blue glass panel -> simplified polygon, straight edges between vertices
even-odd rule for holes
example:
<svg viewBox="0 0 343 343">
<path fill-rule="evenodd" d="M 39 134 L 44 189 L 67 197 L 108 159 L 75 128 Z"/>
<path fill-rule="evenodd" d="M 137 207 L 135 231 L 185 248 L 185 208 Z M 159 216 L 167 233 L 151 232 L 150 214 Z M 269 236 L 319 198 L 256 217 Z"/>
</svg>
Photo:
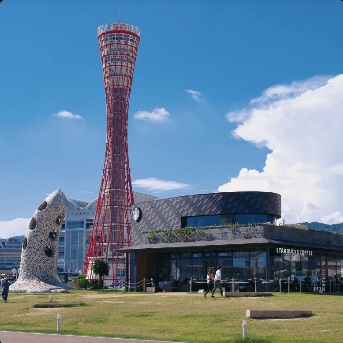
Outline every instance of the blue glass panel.
<svg viewBox="0 0 343 343">
<path fill-rule="evenodd" d="M 274 221 L 274 217 L 269 215 L 263 214 L 236 214 L 235 217 L 237 218 L 235 218 L 236 223 L 240 224 L 259 223 L 273 222 Z"/>
<path fill-rule="evenodd" d="M 80 228 L 84 228 L 84 221 L 82 220 L 80 221 L 67 221 L 66 225 L 67 229 Z"/>
<path fill-rule="evenodd" d="M 273 223 L 276 217 L 270 215 L 264 214 L 236 214 L 234 215 L 222 215 L 202 216 L 186 217 L 182 218 L 182 225 L 190 227 L 199 227 L 214 226 L 227 225 L 235 223 L 241 224 L 264 223 L 268 222 Z"/>
</svg>

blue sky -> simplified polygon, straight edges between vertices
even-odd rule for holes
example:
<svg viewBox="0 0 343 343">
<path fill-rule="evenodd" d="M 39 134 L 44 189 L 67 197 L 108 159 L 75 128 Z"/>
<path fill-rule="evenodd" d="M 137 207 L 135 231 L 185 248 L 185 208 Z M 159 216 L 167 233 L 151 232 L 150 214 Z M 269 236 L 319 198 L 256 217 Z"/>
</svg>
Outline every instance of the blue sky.
<svg viewBox="0 0 343 343">
<path fill-rule="evenodd" d="M 119 12 L 121 21 L 136 25 L 141 29 L 141 40 L 136 65 L 129 112 L 129 149 L 131 173 L 134 191 L 154 195 L 161 198 L 198 193 L 245 190 L 273 191 L 282 194 L 283 216 L 287 222 L 316 221 L 331 223 L 343 221 L 343 207 L 341 199 L 343 168 L 341 131 L 343 127 L 343 40 L 343 2 L 338 0 L 256 1 L 204 0 L 190 1 L 83 1 L 3 0 L 0 4 L 0 162 L 0 237 L 25 233 L 28 220 L 46 195 L 59 188 L 70 198 L 92 200 L 97 197 L 104 157 L 106 124 L 104 91 L 97 38 L 97 26 L 118 20 Z"/>
</svg>

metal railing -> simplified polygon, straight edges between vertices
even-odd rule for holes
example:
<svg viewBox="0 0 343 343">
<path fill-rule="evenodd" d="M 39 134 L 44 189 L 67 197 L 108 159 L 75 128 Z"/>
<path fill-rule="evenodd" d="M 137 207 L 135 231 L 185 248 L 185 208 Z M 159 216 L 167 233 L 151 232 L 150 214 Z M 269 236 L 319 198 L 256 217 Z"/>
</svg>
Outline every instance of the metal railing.
<svg viewBox="0 0 343 343">
<path fill-rule="evenodd" d="M 223 289 L 227 292 L 288 292 L 323 293 L 343 293 L 343 283 L 338 280 L 329 279 L 327 281 L 320 278 L 310 280 L 310 282 L 302 279 L 293 280 L 289 277 L 288 278 L 269 280 L 260 279 L 256 278 L 247 280 L 238 280 L 234 278 L 223 280 Z M 167 292 L 178 291 L 188 292 L 197 291 L 204 288 L 207 289 L 207 285 L 206 280 L 194 280 L 191 278 L 185 283 L 181 287 L 176 285 L 176 282 L 166 281 L 155 282 L 152 278 L 145 278 L 135 283 L 127 283 L 124 279 L 111 284 L 110 288 L 121 291 L 148 292 L 152 292 L 163 291 Z"/>
</svg>

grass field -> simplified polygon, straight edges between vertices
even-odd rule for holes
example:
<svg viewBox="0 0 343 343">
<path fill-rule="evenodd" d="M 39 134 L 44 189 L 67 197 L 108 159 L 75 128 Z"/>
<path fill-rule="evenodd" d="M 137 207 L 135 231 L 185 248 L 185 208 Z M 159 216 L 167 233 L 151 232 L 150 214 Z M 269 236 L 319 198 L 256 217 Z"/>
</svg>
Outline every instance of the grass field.
<svg viewBox="0 0 343 343">
<path fill-rule="evenodd" d="M 10 292 L 7 304 L 1 303 L 0 330 L 56 333 L 57 321 L 57 314 L 61 314 L 61 334 L 92 335 L 114 337 L 152 339 L 192 342 L 214 343 L 239 342 L 242 336 L 242 321 L 247 320 L 248 342 L 306 343 L 313 342 L 343 343 L 342 321 L 343 317 L 343 295 L 284 293 L 274 293 L 272 297 L 240 298 L 218 297 L 205 299 L 202 294 L 192 293 L 127 293 L 108 291 L 73 291 L 65 294 L 52 294 L 53 301 L 80 305 L 80 306 L 57 308 L 33 308 L 35 304 L 49 301 L 49 294 L 30 295 L 25 293 Z M 308 318 L 275 320 L 256 320 L 245 317 L 247 309 L 286 309 L 312 310 L 314 315 Z"/>
</svg>

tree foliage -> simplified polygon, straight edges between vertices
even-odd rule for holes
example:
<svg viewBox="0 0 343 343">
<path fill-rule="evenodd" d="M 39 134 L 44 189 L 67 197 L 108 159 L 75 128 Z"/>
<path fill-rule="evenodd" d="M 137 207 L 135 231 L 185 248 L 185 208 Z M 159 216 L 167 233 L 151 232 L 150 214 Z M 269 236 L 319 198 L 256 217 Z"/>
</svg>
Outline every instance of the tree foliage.
<svg viewBox="0 0 343 343">
<path fill-rule="evenodd" d="M 88 279 L 87 279 L 85 274 L 80 274 L 73 280 L 75 284 L 76 284 L 81 288 L 86 289 L 90 287 L 90 283 Z"/>
<path fill-rule="evenodd" d="M 92 267 L 94 274 L 99 276 L 99 279 L 101 287 L 103 286 L 103 276 L 109 276 L 110 266 L 107 260 L 102 259 L 98 259 L 96 260 L 95 260 Z"/>
</svg>

